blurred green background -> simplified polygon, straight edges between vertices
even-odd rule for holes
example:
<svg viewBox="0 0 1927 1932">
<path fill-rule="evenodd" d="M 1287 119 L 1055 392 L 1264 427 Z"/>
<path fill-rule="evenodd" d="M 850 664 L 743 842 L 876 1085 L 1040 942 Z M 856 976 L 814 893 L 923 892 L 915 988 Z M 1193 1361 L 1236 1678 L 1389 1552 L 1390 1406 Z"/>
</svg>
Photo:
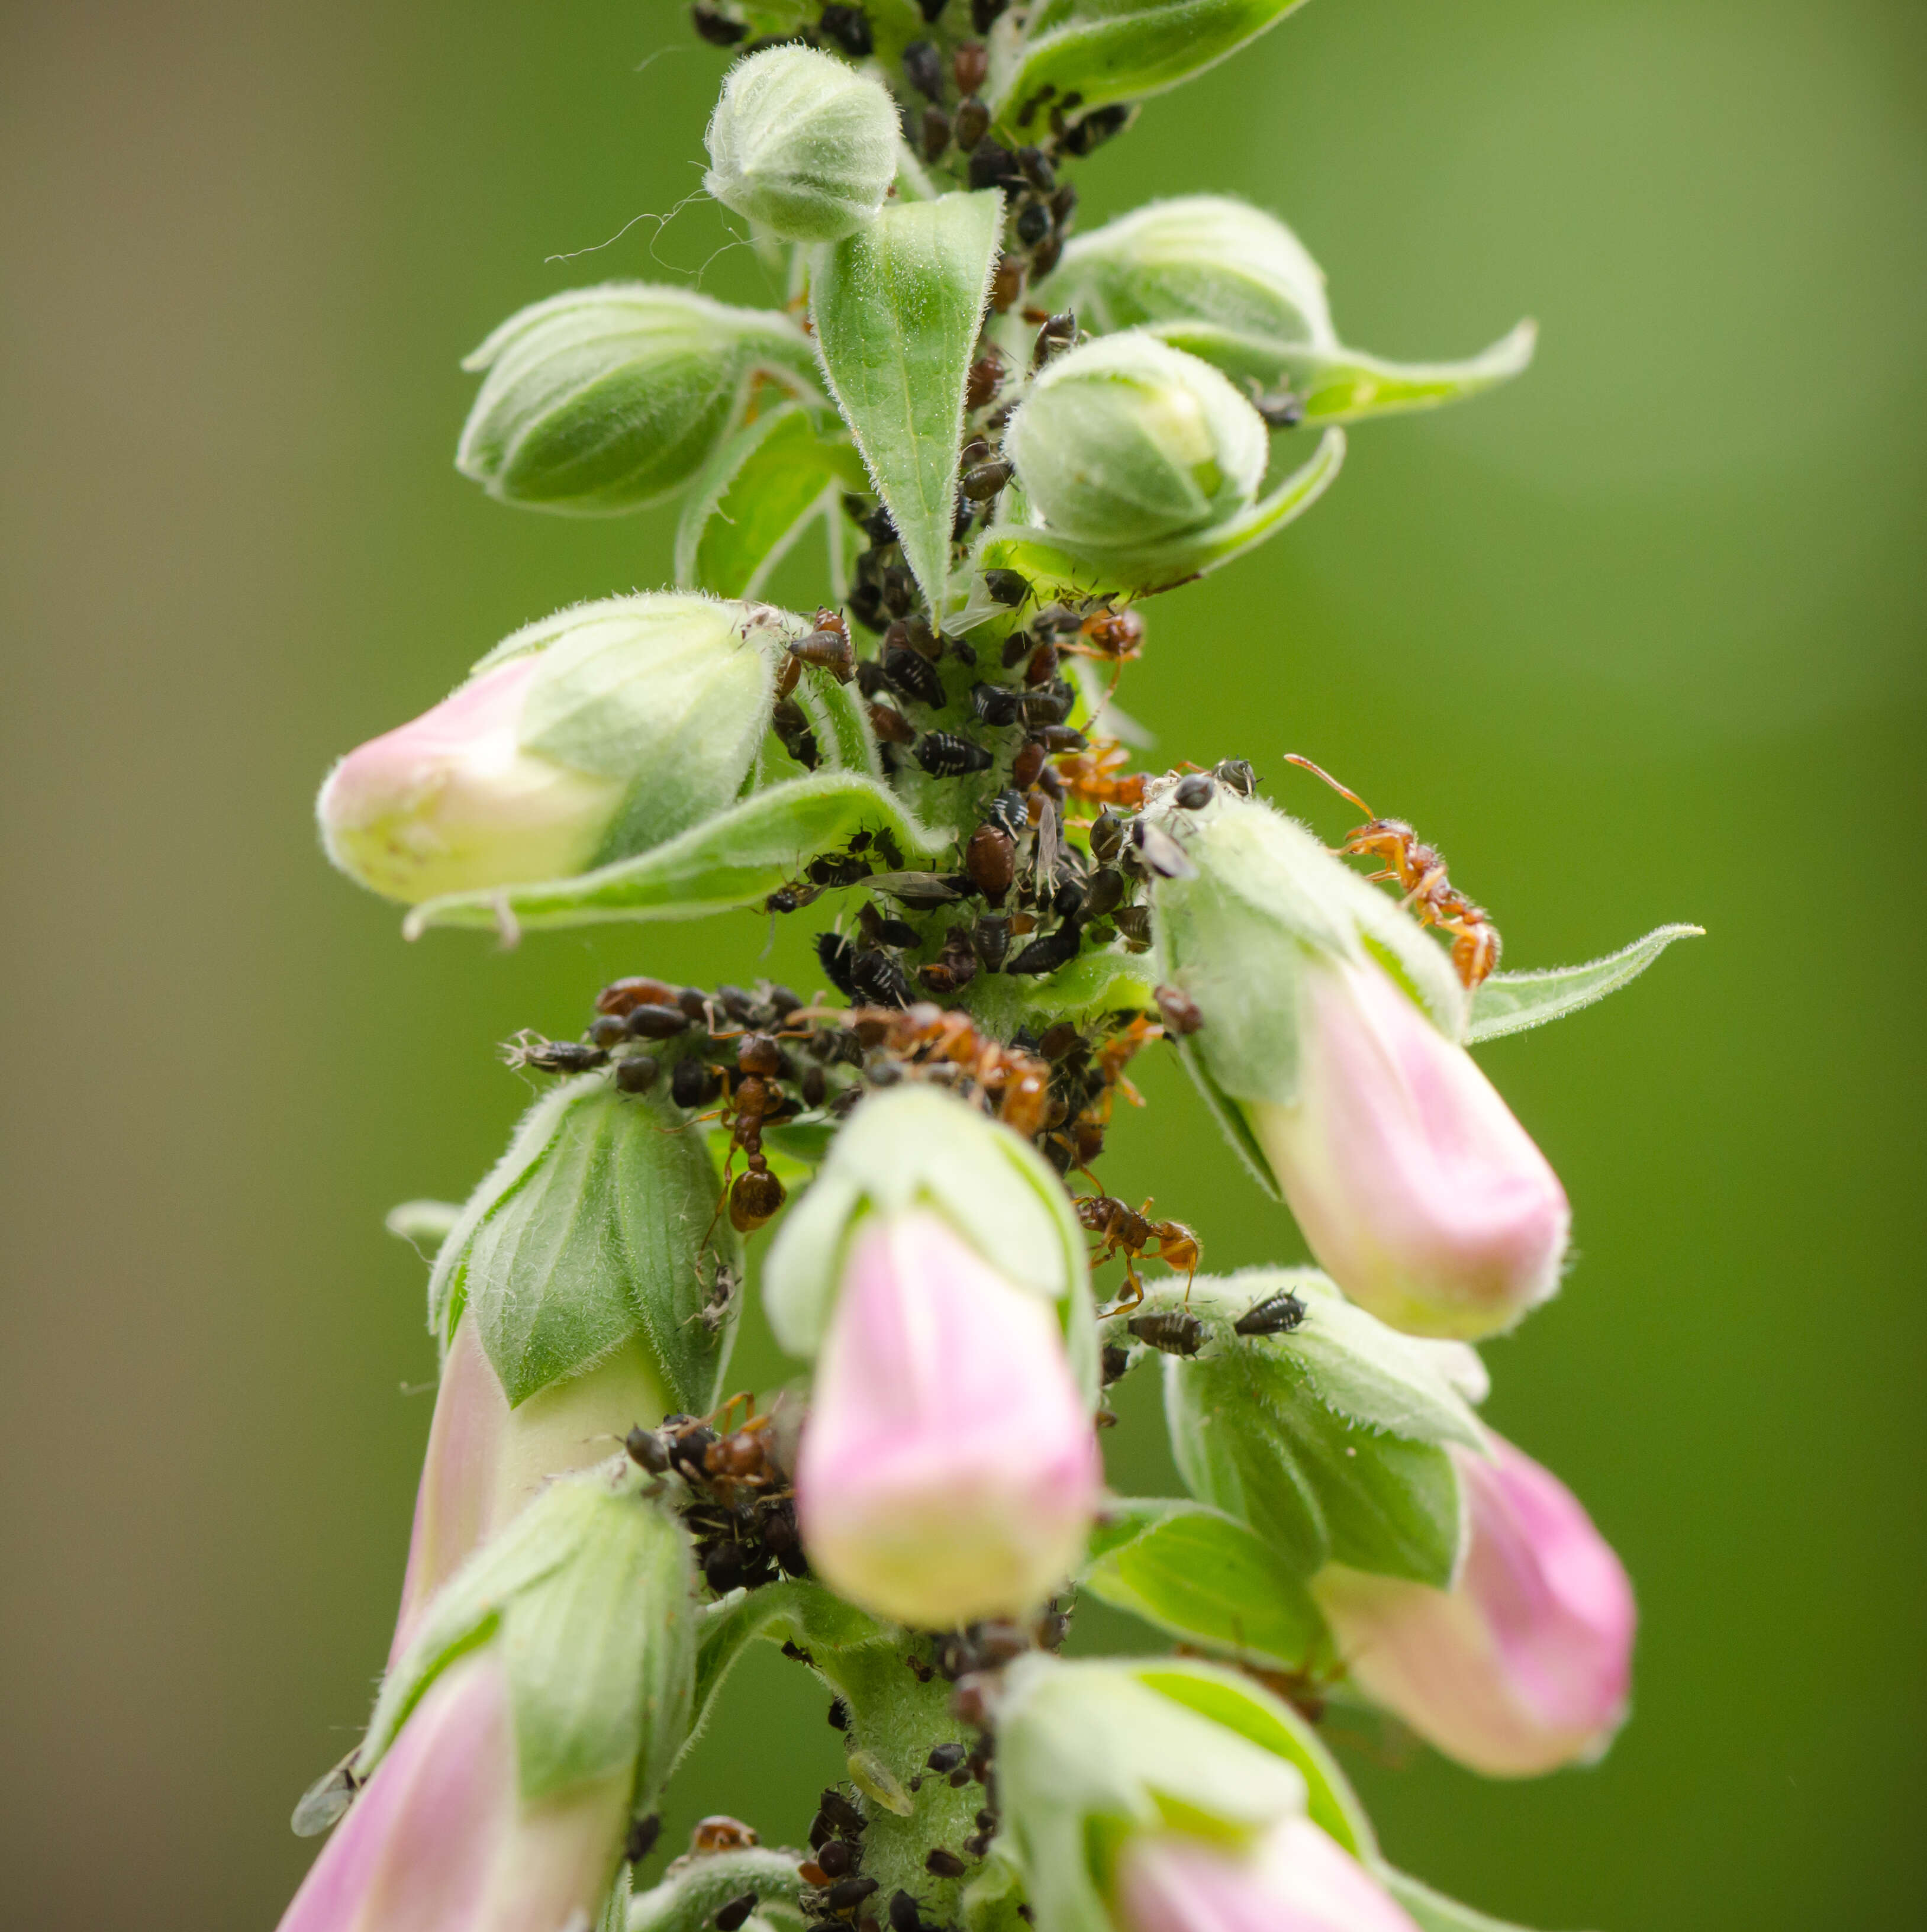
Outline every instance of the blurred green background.
<svg viewBox="0 0 1927 1932">
<path fill-rule="evenodd" d="M 1543 325 L 1537 366 L 1512 390 L 1458 411 L 1366 428 L 1335 492 L 1257 557 L 1155 608 L 1149 654 L 1122 694 L 1176 759 L 1242 754 L 1329 832 L 1344 812 L 1279 755 L 1317 756 L 1381 809 L 1409 815 L 1449 851 L 1455 875 L 1495 911 L 1516 966 L 1589 958 L 1668 919 L 1698 919 L 1710 935 L 1603 1009 L 1482 1054 L 1575 1204 L 1581 1258 L 1565 1294 L 1501 1345 L 1491 1414 L 1586 1497 L 1638 1580 L 1644 1609 L 1636 1719 L 1602 1767 L 1526 1786 L 1486 1784 L 1428 1760 L 1403 1773 L 1359 1767 L 1389 1850 L 1429 1880 L 1529 1924 L 1665 1930 L 1920 1923 L 1914 1858 L 1923 1798 L 1921 1214 L 1923 325 L 1927 321 L 1927 16 L 1906 0 L 1319 0 L 1254 49 L 1145 113 L 1080 178 L 1094 220 L 1155 192 L 1229 190 L 1283 212 L 1326 265 L 1347 337 L 1388 355 L 1462 353 L 1523 314 Z M 460 1196 L 493 1157 L 525 1094 L 494 1044 L 519 1026 L 573 1031 L 589 993 L 615 969 L 742 977 L 769 923 L 758 915 L 591 940 L 538 937 L 504 956 L 476 934 L 403 945 L 392 911 L 331 874 L 315 845 L 310 800 L 331 757 L 415 712 L 509 628 L 583 595 L 655 586 L 667 568 L 666 515 L 598 524 L 520 515 L 490 504 L 450 466 L 471 386 L 457 364 L 496 320 L 573 283 L 703 272 L 703 286 L 737 300 L 765 291 L 697 188 L 700 138 L 721 66 L 676 7 L 640 0 L 16 1 L 0 10 L 7 992 L 0 1889 L 10 1922 L 257 1929 L 272 1922 L 310 1856 L 286 1818 L 294 1796 L 345 1748 L 385 1649 L 431 1397 L 415 1257 L 381 1232 L 391 1203 L 419 1194 Z M 673 1829 L 726 1808 L 793 1839 L 834 1740 L 801 1675 L 771 1657 L 745 1669 L 679 1790 Z M 1295 1255 L 1290 1224 L 1237 1172 L 1196 1100 L 1165 1066 L 1149 1070 L 1151 1111 L 1123 1126 L 1106 1172 L 1195 1224 L 1215 1268 Z M 1140 1484 L 1165 1468 L 1149 1388 L 1131 1389 L 1113 1472 Z M 805 920 L 781 936 L 770 968 L 804 978 Z M 760 1334 L 743 1347 L 746 1382 L 778 1372 Z"/>
</svg>

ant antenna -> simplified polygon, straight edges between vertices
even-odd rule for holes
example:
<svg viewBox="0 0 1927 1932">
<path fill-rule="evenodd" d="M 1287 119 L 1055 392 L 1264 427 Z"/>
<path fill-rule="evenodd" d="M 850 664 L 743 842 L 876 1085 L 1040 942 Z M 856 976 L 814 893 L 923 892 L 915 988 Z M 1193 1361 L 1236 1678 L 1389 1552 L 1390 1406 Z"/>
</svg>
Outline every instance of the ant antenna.
<svg viewBox="0 0 1927 1932">
<path fill-rule="evenodd" d="M 1294 753 L 1284 754 L 1287 762 L 1309 772 L 1359 808 L 1370 819 L 1377 816 L 1362 798 L 1339 782 L 1322 768 L 1308 758 Z"/>
</svg>

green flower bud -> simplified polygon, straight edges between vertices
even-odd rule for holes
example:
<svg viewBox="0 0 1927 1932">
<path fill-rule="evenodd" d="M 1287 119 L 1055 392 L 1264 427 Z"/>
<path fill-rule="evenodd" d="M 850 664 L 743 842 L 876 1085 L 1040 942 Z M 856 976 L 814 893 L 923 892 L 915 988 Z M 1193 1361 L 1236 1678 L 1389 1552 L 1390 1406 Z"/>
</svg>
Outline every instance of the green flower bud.
<svg viewBox="0 0 1927 1932">
<path fill-rule="evenodd" d="M 1004 444 L 1025 494 L 1052 530 L 1092 545 L 1123 550 L 1223 524 L 1251 506 L 1269 458 L 1266 429 L 1254 409 L 1216 369 L 1142 332 L 1130 332 L 1090 342 L 1048 366 L 1011 422 Z"/>
<path fill-rule="evenodd" d="M 1074 310 L 1085 327 L 1103 333 L 1176 321 L 1205 321 L 1238 334 L 1279 343 L 1335 348 L 1338 341 L 1327 306 L 1323 274 L 1293 232 L 1278 220 L 1242 202 L 1221 196 L 1196 196 L 1153 202 L 1069 242 L 1057 267 L 1036 292 L 1036 300 Z"/>
<path fill-rule="evenodd" d="M 795 384 L 816 380 L 813 352 L 804 334 L 781 314 L 729 306 L 690 292 L 643 284 L 614 284 L 563 293 L 525 309 L 500 326 L 462 365 L 487 374 L 461 435 L 456 466 L 500 500 L 568 514 L 613 514 L 643 507 L 675 494 L 698 471 L 735 424 L 749 380 L 759 372 L 772 372 Z"/>
<path fill-rule="evenodd" d="M 612 1784 L 616 1799 L 646 1806 L 660 1789 L 689 1732 L 697 1636 L 694 1575 L 687 1535 L 670 1512 L 644 1494 L 648 1479 L 622 1457 L 599 1470 L 558 1478 L 498 1537 L 478 1551 L 435 1597 L 406 1649 L 388 1673 L 354 1767 L 358 1781 L 373 1773 L 434 1681 L 458 1658 L 483 1645 L 507 1672 L 517 1787 L 525 1806 L 588 1786 Z"/>
<path fill-rule="evenodd" d="M 1274 422 L 1334 422 L 1431 406 L 1464 398 L 1518 374 L 1531 361 L 1536 331 L 1528 322 L 1475 356 L 1455 362 L 1395 364 L 1344 346 L 1331 320 L 1323 272 L 1288 226 L 1264 212 L 1226 196 L 1196 196 L 1152 203 L 1071 242 L 1056 270 L 1035 291 L 1035 300 L 1054 310 L 1073 310 L 1086 327 L 1102 332 L 1140 328 L 1208 362 L 1241 384 L 1266 393 Z"/>
<path fill-rule="evenodd" d="M 704 185 L 716 200 L 787 242 L 832 242 L 854 231 L 877 214 L 897 172 L 900 138 L 898 111 L 883 86 L 827 55 L 802 46 L 781 46 L 754 54 L 731 68 L 705 137 L 712 163 Z"/>
<path fill-rule="evenodd" d="M 727 806 L 748 776 L 768 724 L 772 700 L 772 660 L 787 640 L 808 633 L 808 622 L 765 605 L 666 593 L 611 598 L 572 608 L 515 633 L 477 664 L 468 682 L 424 716 L 358 748 L 334 767 L 321 792 L 317 812 L 328 855 L 341 869 L 383 895 L 410 904 L 446 893 L 567 877 L 658 845 Z"/>
</svg>

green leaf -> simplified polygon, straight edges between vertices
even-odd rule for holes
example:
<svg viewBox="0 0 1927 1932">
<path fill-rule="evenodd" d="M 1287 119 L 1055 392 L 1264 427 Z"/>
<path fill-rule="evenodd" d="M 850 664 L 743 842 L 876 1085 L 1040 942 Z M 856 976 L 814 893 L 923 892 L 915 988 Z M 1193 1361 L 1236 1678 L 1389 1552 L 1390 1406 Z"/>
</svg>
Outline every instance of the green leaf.
<svg viewBox="0 0 1927 1932">
<path fill-rule="evenodd" d="M 1321 1617 L 1299 1579 L 1250 1528 L 1206 1505 L 1167 1499 L 1112 1502 L 1092 1537 L 1090 1558 L 1080 1583 L 1103 1601 L 1136 1616 L 1176 1637 L 1277 1670 L 1299 1672 L 1329 1658 L 1329 1641 Z"/>
<path fill-rule="evenodd" d="M 1419 1881 L 1374 1858 L 1369 1861 L 1374 1874 L 1412 1918 L 1422 1932 L 1525 1932 L 1525 1929 L 1452 1900 Z"/>
<path fill-rule="evenodd" d="M 1467 398 L 1516 376 L 1530 364 L 1536 347 L 1536 325 L 1528 320 L 1475 356 L 1455 362 L 1401 364 L 1347 348 L 1288 343 L 1240 332 L 1204 321 L 1168 320 L 1152 323 L 1148 332 L 1264 390 L 1287 388 L 1302 402 L 1305 423 L 1313 426 L 1436 407 Z"/>
<path fill-rule="evenodd" d="M 640 1330 L 649 1340 L 670 1395 L 687 1411 L 700 1413 L 712 1404 L 733 1334 L 734 1306 L 715 1330 L 697 1318 L 717 1267 L 740 1264 L 740 1242 L 718 1211 L 718 1186 L 700 1135 L 688 1132 L 666 1102 L 621 1094 L 601 1074 L 573 1081 L 524 1123 L 508 1156 L 517 1164 L 504 1186 L 502 1166 L 484 1183 L 482 1210 L 449 1238 L 432 1283 L 451 1334 L 465 1304 L 511 1406 L 592 1366 Z"/>
<path fill-rule="evenodd" d="M 857 832 L 889 830 L 904 851 L 935 856 L 946 844 L 909 817 L 883 786 L 859 772 L 829 772 L 769 788 L 643 854 L 566 880 L 445 896 L 415 908 L 404 923 L 404 935 L 412 939 L 433 926 L 463 926 L 514 932 L 521 928 L 552 928 L 619 921 L 694 918 L 757 904 L 820 853 L 839 848 Z"/>
<path fill-rule="evenodd" d="M 905 557 L 934 612 L 943 609 L 957 494 L 965 386 L 999 248 L 1004 204 L 995 189 L 922 202 L 889 203 L 874 222 L 818 254 L 814 267 L 811 308 L 820 352 L 832 392 L 899 533 Z"/>
<path fill-rule="evenodd" d="M 1041 1031 L 1059 1019 L 1083 1020 L 1098 1014 L 1152 1006 L 1155 981 L 1149 956 L 1107 950 L 1085 952 L 1059 971 L 1040 980 L 1025 976 L 980 975 L 972 984 L 965 1002 L 978 1020 L 1004 1038 L 1029 1025 Z"/>
<path fill-rule="evenodd" d="M 1339 1766 L 1310 1724 L 1284 1701 L 1218 1669 L 1163 1661 L 1138 1667 L 1136 1675 L 1149 1687 L 1294 1764 L 1305 1778 L 1308 1814 L 1355 1857 L 1371 1860 L 1377 1856 L 1377 1841 L 1368 1816 Z"/>
<path fill-rule="evenodd" d="M 1308 1311 L 1300 1326 L 1289 1334 L 1246 1338 L 1224 1332 L 1220 1346 L 1265 1354 L 1290 1355 L 1303 1366 L 1312 1389 L 1326 1406 L 1353 1422 L 1416 1442 L 1456 1444 L 1483 1453 L 1485 1437 L 1464 1392 L 1470 1386 L 1482 1397 L 1485 1374 L 1475 1352 L 1466 1344 L 1407 1336 L 1349 1300 L 1316 1270 L 1255 1268 L 1221 1279 L 1200 1277 L 1191 1285 L 1191 1307 L 1199 1314 L 1218 1313 L 1230 1324 L 1266 1298 L 1281 1291 L 1296 1294 Z"/>
<path fill-rule="evenodd" d="M 1638 976 L 1676 939 L 1704 934 L 1705 929 L 1694 924 L 1674 924 L 1660 927 L 1612 955 L 1583 965 L 1527 972 L 1493 974 L 1473 994 L 1467 1044 L 1530 1030 L 1598 1001 Z"/>
<path fill-rule="evenodd" d="M 687 1736 L 694 1661 L 693 1572 L 685 1532 L 664 1510 L 637 1496 L 604 1492 L 591 1534 L 583 1535 L 571 1561 L 517 1592 L 504 1608 L 501 1641 L 514 1710 L 519 1788 L 525 1803 L 637 1767 L 641 1801 L 651 1801 Z"/>
<path fill-rule="evenodd" d="M 1164 92 L 1216 64 L 1293 11 L 1302 0 L 1047 0 L 1034 12 L 1023 40 L 992 45 L 1004 58 L 994 61 L 988 98 L 1001 124 L 1023 132 L 1026 106 L 1048 88 L 1059 97 L 1075 92 L 1087 110 Z"/>
<path fill-rule="evenodd" d="M 1346 442 L 1341 429 L 1328 429 L 1312 457 L 1260 501 L 1218 526 L 1153 543 L 1118 550 L 1028 525 L 999 524 L 984 532 L 971 561 L 972 572 L 1014 569 L 1031 580 L 1040 603 L 1058 598 L 1086 599 L 1102 596 L 1144 596 L 1167 590 L 1233 561 L 1311 508 L 1335 478 L 1343 463 Z"/>
<path fill-rule="evenodd" d="M 721 446 L 691 488 L 676 532 L 675 568 L 677 585 L 733 598 L 757 598 L 769 575 L 814 516 L 834 506 L 840 488 L 861 487 L 863 472 L 852 451 L 820 438 L 808 410 L 793 402 L 767 410 Z"/>
<path fill-rule="evenodd" d="M 1446 1588 L 1455 1573 L 1462 1532 L 1458 1474 L 1443 1448 L 1374 1430 L 1337 1414 L 1318 1397 L 1306 1365 L 1285 1350 L 1220 1345 L 1194 1360 L 1165 1360 L 1166 1414 L 1177 1467 L 1192 1493 L 1248 1524 L 1298 1575 L 1308 1579 L 1328 1561 Z"/>
</svg>

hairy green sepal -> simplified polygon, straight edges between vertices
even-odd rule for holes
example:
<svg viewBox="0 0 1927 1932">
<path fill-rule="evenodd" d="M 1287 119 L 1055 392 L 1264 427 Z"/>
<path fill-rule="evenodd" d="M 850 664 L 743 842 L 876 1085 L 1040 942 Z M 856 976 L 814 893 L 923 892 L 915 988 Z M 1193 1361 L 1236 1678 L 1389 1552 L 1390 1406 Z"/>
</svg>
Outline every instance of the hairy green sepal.
<svg viewBox="0 0 1927 1932">
<path fill-rule="evenodd" d="M 621 1095 L 603 1075 L 588 1075 L 559 1087 L 523 1117 L 507 1153 L 471 1198 L 439 1251 L 429 1286 L 430 1328 L 445 1347 L 466 1310 L 512 1406 L 590 1368 L 639 1334 L 647 1341 L 668 1393 L 686 1412 L 705 1412 L 715 1401 L 732 1340 L 739 1298 L 733 1298 L 714 1327 L 698 1318 L 719 1267 L 741 1268 L 740 1242 L 718 1209 L 718 1184 L 701 1133 L 688 1130 L 670 1106 L 652 1096 Z"/>
</svg>

